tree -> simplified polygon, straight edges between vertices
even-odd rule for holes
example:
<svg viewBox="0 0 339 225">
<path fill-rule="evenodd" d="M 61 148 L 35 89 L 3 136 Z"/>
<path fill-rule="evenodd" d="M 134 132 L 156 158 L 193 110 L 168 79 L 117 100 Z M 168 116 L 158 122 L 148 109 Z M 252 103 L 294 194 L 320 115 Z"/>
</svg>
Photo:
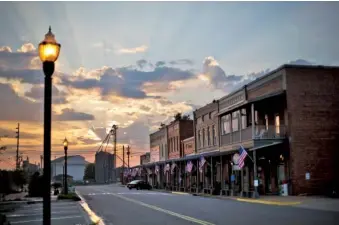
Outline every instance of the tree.
<svg viewBox="0 0 339 225">
<path fill-rule="evenodd" d="M 182 114 L 180 113 L 178 113 L 174 115 L 174 120 L 177 121 L 178 121 L 182 119 Z"/>
<path fill-rule="evenodd" d="M 190 115 L 184 115 L 182 118 L 182 120 L 190 120 Z"/>
<path fill-rule="evenodd" d="M 84 173 L 84 178 L 82 179 L 87 180 L 94 180 L 95 178 L 95 165 L 94 163 L 90 163 L 86 165 Z"/>
<path fill-rule="evenodd" d="M 13 178 L 13 183 L 17 186 L 21 187 L 22 188 L 24 184 L 26 184 L 27 183 L 25 175 L 23 170 L 15 170 L 14 172 L 13 170 L 12 180 Z"/>
<path fill-rule="evenodd" d="M 162 124 L 161 122 L 159 130 L 160 129 L 161 129 L 165 127 L 166 126 L 163 122 Z"/>
</svg>

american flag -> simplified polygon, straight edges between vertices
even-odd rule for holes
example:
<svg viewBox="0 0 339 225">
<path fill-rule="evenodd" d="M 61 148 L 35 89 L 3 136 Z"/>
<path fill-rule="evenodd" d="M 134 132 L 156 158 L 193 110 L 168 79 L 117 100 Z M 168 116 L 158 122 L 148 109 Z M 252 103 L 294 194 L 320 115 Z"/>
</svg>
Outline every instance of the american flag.
<svg viewBox="0 0 339 225">
<path fill-rule="evenodd" d="M 171 174 L 173 174 L 175 169 L 176 165 L 174 162 L 171 167 Z"/>
<path fill-rule="evenodd" d="M 186 170 L 189 174 L 191 172 L 193 167 L 193 163 L 190 161 L 187 163 Z"/>
<path fill-rule="evenodd" d="M 243 147 L 244 146 L 240 146 L 239 155 L 240 155 L 238 160 L 238 164 L 239 168 L 243 168 L 244 166 L 244 162 L 247 155 L 248 155 L 246 151 Z"/>
<path fill-rule="evenodd" d="M 158 165 L 156 165 L 155 168 L 155 173 L 158 174 L 160 169 Z"/>
<path fill-rule="evenodd" d="M 202 169 L 204 166 L 206 162 L 206 160 L 204 156 L 200 156 L 199 168 L 202 172 Z"/>
</svg>

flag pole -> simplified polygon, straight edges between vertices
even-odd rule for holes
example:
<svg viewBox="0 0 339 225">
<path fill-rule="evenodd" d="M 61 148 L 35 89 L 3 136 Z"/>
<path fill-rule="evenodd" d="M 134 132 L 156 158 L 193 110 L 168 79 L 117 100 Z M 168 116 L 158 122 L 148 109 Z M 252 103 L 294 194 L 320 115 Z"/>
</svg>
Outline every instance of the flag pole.
<svg viewBox="0 0 339 225">
<path fill-rule="evenodd" d="M 245 151 L 246 151 L 247 155 L 252 161 L 254 164 L 254 161 L 252 157 L 251 157 L 242 145 L 240 145 L 241 148 Z"/>
</svg>

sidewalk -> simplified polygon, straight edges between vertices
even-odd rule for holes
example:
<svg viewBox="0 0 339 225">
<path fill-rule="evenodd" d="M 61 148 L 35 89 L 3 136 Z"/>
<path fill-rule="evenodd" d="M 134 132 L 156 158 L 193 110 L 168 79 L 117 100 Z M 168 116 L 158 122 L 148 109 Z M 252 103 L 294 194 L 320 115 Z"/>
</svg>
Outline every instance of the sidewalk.
<svg viewBox="0 0 339 225">
<path fill-rule="evenodd" d="M 43 198 L 41 197 L 25 197 L 29 194 L 26 192 L 20 192 L 22 193 L 18 193 L 10 194 L 5 196 L 4 201 L 0 201 L 0 206 L 1 204 L 18 203 L 28 203 L 26 204 L 42 202 L 43 200 Z M 53 195 L 52 191 L 51 194 L 51 201 L 55 201 L 57 200 L 57 196 Z"/>
</svg>

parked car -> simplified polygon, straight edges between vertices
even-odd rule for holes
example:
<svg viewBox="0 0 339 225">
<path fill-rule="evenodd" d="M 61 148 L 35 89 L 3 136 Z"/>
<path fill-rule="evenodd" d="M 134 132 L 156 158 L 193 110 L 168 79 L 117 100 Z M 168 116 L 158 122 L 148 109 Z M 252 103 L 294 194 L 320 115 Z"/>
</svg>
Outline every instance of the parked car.
<svg viewBox="0 0 339 225">
<path fill-rule="evenodd" d="M 138 190 L 145 189 L 150 190 L 152 188 L 151 185 L 146 182 L 142 180 L 135 180 L 131 181 L 131 182 L 127 184 L 127 189 L 128 187 L 131 191 L 132 188 L 134 188 Z"/>
</svg>

